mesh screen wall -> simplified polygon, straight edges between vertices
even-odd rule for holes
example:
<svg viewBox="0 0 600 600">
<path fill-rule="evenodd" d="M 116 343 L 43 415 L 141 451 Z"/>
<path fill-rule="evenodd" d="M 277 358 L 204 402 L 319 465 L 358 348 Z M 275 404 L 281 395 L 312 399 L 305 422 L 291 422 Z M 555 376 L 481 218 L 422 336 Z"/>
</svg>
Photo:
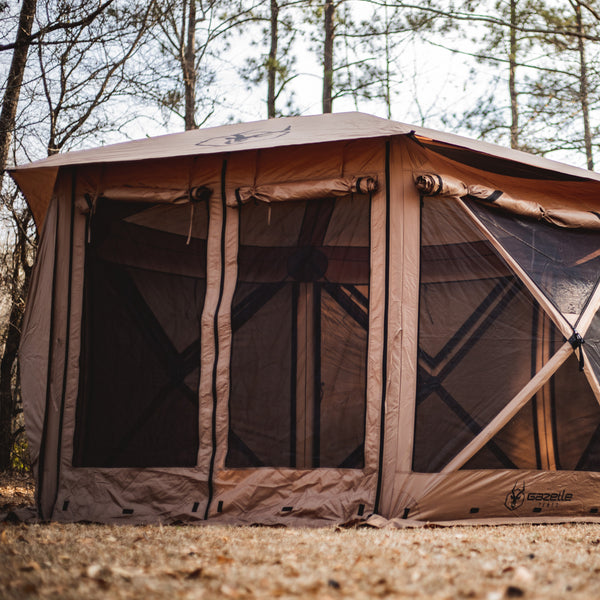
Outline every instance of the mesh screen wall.
<svg viewBox="0 0 600 600">
<path fill-rule="evenodd" d="M 369 226 L 370 203 L 368 197 L 357 196 L 277 205 L 247 204 L 241 208 L 238 282 L 232 306 L 233 345 L 231 362 L 230 429 L 226 466 L 231 467 L 269 466 L 301 468 L 333 467 L 362 468 L 364 461 L 364 444 L 370 250 L 369 245 Z"/>
<path fill-rule="evenodd" d="M 207 218 L 206 205 L 194 207 L 191 243 L 185 244 L 192 214 L 188 206 L 165 206 L 100 200 L 92 221 L 86 260 L 82 364 L 75 439 L 74 466 L 122 467 L 194 466 L 198 450 L 198 395 L 200 355 L 200 322 L 206 287 L 206 240 Z"/>
</svg>

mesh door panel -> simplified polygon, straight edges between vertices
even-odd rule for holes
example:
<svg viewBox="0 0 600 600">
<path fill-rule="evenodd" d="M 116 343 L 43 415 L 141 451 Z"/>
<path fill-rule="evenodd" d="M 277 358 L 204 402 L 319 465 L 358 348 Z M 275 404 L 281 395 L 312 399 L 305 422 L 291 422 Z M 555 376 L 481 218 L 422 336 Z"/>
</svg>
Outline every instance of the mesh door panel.
<svg viewBox="0 0 600 600">
<path fill-rule="evenodd" d="M 140 203 L 131 204 L 100 201 L 91 225 L 91 238 L 86 257 L 82 369 L 77 415 L 74 462 L 76 466 L 112 467 L 195 466 L 198 449 L 198 396 L 200 353 L 200 319 L 205 297 L 206 231 L 206 209 L 196 209 L 192 241 L 186 245 L 186 232 L 169 231 L 189 213 L 189 207 L 162 207 L 159 221 L 151 217 L 157 208 Z"/>
<path fill-rule="evenodd" d="M 275 204 L 267 208 L 260 204 L 246 204 L 240 210 L 240 247 L 238 253 L 238 284 L 233 298 L 232 317 L 233 338 L 232 342 L 229 445 L 225 465 L 233 468 L 266 466 L 306 468 L 327 467 L 359 468 L 363 467 L 370 251 L 369 246 L 369 199 L 361 196 Z"/>
<path fill-rule="evenodd" d="M 451 200 L 425 198 L 423 202 L 419 334 L 419 356 L 413 470 L 431 472 L 439 471 L 490 422 L 530 379 L 537 368 L 536 349 L 545 342 L 546 333 L 538 327 L 540 307 L 521 282 L 514 276 L 489 243 L 471 223 L 460 207 Z M 489 448 L 494 463 L 511 468 L 513 464 L 501 447 L 491 444 Z"/>
</svg>

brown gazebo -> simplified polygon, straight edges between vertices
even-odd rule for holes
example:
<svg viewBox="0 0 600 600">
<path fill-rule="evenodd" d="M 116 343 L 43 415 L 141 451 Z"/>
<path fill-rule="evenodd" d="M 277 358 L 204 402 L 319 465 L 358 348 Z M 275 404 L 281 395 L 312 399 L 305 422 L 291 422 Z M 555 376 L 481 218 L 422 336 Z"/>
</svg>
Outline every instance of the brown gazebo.
<svg viewBox="0 0 600 600">
<path fill-rule="evenodd" d="M 600 506 L 600 175 L 508 149 L 357 113 L 291 118 L 205 129 L 59 155 L 11 171 L 29 202 L 42 235 L 21 343 L 22 390 L 27 431 L 37 479 L 40 516 L 61 521 L 250 523 L 312 525 L 343 522 L 370 515 L 409 520 L 515 519 L 594 519 Z"/>
</svg>

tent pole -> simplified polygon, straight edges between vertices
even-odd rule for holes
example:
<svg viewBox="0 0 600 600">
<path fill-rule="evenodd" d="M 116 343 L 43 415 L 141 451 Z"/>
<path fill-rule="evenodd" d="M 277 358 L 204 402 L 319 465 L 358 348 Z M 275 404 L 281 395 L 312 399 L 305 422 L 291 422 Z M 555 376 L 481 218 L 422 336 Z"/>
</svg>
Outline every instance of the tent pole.
<svg viewBox="0 0 600 600">
<path fill-rule="evenodd" d="M 457 471 L 481 449 L 486 445 L 488 441 L 506 425 L 512 418 L 542 387 L 567 359 L 573 352 L 572 345 L 566 341 L 557 352 L 531 380 L 480 433 L 441 470 L 442 474 Z"/>
</svg>

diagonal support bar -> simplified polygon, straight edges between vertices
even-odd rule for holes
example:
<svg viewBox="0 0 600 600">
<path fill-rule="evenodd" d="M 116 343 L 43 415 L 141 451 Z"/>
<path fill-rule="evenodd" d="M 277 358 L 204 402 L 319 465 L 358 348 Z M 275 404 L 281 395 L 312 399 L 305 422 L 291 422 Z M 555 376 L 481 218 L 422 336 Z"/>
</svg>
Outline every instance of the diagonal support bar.
<svg viewBox="0 0 600 600">
<path fill-rule="evenodd" d="M 570 342 L 565 342 L 557 352 L 529 382 L 479 434 L 443 468 L 441 472 L 445 473 L 457 471 L 491 440 L 538 391 L 569 357 L 573 351 Z"/>
</svg>

